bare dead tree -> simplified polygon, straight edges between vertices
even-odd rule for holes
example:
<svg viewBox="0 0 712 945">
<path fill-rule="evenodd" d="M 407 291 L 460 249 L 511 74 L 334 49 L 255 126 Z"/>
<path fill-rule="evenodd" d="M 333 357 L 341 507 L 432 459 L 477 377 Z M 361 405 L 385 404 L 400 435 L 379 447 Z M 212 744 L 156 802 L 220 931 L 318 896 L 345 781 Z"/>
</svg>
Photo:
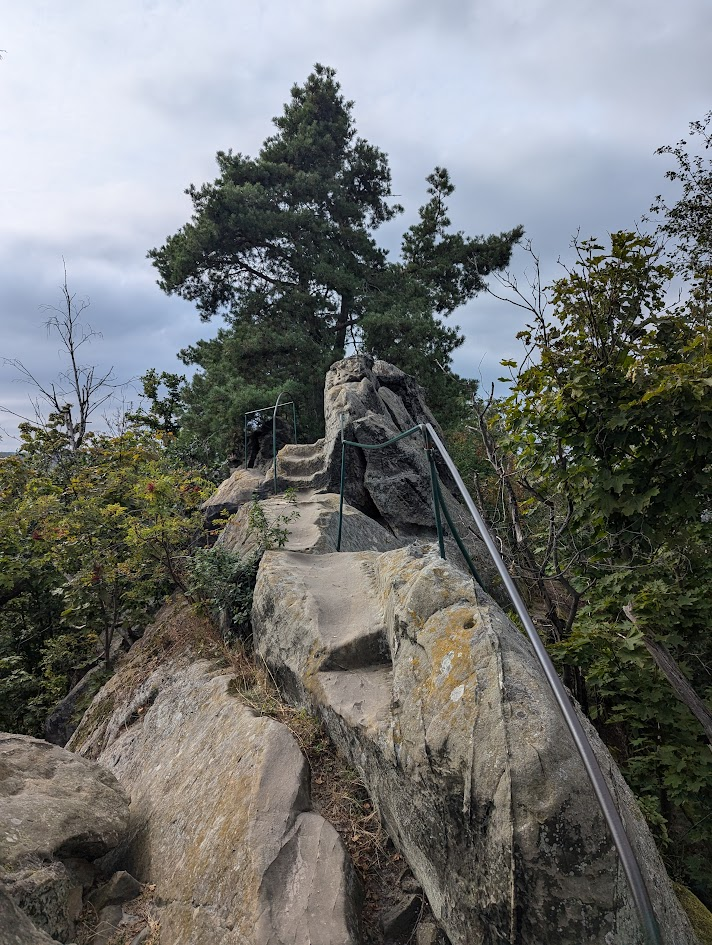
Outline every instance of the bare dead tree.
<svg viewBox="0 0 712 945">
<path fill-rule="evenodd" d="M 42 430 L 59 429 L 65 436 L 68 449 L 73 452 L 79 449 L 87 434 L 91 416 L 112 398 L 114 390 L 123 385 L 115 383 L 113 368 L 98 374 L 95 366 L 84 363 L 81 359 L 81 349 L 93 338 L 102 336 L 81 319 L 90 304 L 87 299 L 77 301 L 76 294 L 71 293 L 68 286 L 66 266 L 63 258 L 64 278 L 61 288 L 62 300 L 60 306 L 42 306 L 41 310 L 50 313 L 45 325 L 49 336 L 57 335 L 61 342 L 61 349 L 69 362 L 56 380 L 48 383 L 42 381 L 19 359 L 3 359 L 4 363 L 15 369 L 20 379 L 33 387 L 35 392 L 29 398 L 34 417 L 24 416 L 0 404 L 0 410 Z"/>
</svg>

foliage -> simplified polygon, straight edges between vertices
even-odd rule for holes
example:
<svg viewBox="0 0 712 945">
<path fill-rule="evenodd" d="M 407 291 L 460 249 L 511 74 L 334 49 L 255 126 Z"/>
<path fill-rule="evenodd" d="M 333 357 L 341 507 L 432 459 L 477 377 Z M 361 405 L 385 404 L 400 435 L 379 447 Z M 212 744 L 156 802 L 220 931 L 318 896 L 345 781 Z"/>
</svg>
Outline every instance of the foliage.
<svg viewBox="0 0 712 945">
<path fill-rule="evenodd" d="M 233 552 L 220 543 L 196 551 L 190 562 L 187 589 L 190 596 L 203 609 L 212 615 L 221 628 L 226 643 L 237 637 L 245 638 L 248 634 L 253 595 L 260 560 L 265 551 L 284 547 L 289 537 L 289 526 L 299 515 L 297 509 L 275 516 L 272 521 L 268 520 L 260 501 L 254 500 L 248 510 L 247 535 L 253 539 L 252 547 L 245 553 Z M 285 496 L 288 502 L 295 502 L 293 490 L 287 490 Z"/>
<path fill-rule="evenodd" d="M 594 240 L 575 241 L 577 264 L 550 288 L 553 316 L 532 305 L 532 322 L 519 334 L 527 350 L 521 364 L 503 362 L 514 371 L 512 392 L 492 421 L 502 425 L 507 437 L 497 445 L 508 456 L 506 470 L 522 535 L 509 542 L 535 561 L 541 581 L 551 589 L 548 617 L 556 628 L 554 652 L 561 668 L 585 681 L 582 701 L 611 744 L 663 845 L 671 838 L 668 859 L 674 870 L 710 894 L 712 874 L 698 853 L 712 838 L 712 825 L 704 819 L 712 798 L 712 757 L 705 736 L 710 720 L 712 648 L 708 634 L 712 611 L 712 527 L 709 502 L 712 487 L 712 341 L 707 274 L 692 276 L 677 304 L 668 303 L 673 276 L 680 271 L 651 237 L 623 231 L 612 235 L 609 250 Z M 664 668 L 670 662 L 693 694 L 687 702 Z"/>
<path fill-rule="evenodd" d="M 210 486 L 201 477 L 176 465 L 155 435 L 130 430 L 118 437 L 88 435 L 77 450 L 44 453 L 45 432 L 25 433 L 25 445 L 20 454 L 0 460 L 0 706 L 0 725 L 9 730 L 20 728 L 37 734 L 43 715 L 101 656 L 108 664 L 117 634 L 129 642 L 136 637 L 171 588 L 183 585 L 187 553 L 203 525 L 200 505 Z"/>
<path fill-rule="evenodd" d="M 201 341 L 180 353 L 186 363 L 201 368 L 186 392 L 185 427 L 191 434 L 220 436 L 225 453 L 234 448 L 242 413 L 267 403 L 285 388 L 299 405 L 301 430 L 306 439 L 320 435 L 322 424 L 322 380 L 328 365 L 344 356 L 347 343 L 407 366 L 427 384 L 434 382 L 435 399 L 444 411 L 449 403 L 449 381 L 443 372 L 461 339 L 457 329 L 446 328 L 440 320 L 484 288 L 484 276 L 506 264 L 522 229 L 476 240 L 451 231 L 445 202 L 454 190 L 446 170 L 439 168 L 428 178 L 430 199 L 420 211 L 420 221 L 405 233 L 400 261 L 392 264 L 374 239 L 375 230 L 402 210 L 393 200 L 387 155 L 355 134 L 353 103 L 344 99 L 333 70 L 318 64 L 303 86 L 295 85 L 282 115 L 273 120 L 277 131 L 265 141 L 256 159 L 225 151 L 217 154 L 219 177 L 211 184 L 187 189 L 194 206 L 192 220 L 149 255 L 158 270 L 162 289 L 195 302 L 204 320 L 221 313 L 229 323 L 212 341 Z"/>
<path fill-rule="evenodd" d="M 675 158 L 677 167 L 667 171 L 665 176 L 671 181 L 679 183 L 683 193 L 671 207 L 661 195 L 657 196 L 651 211 L 662 216 L 658 231 L 662 234 L 675 242 L 675 259 L 683 273 L 698 278 L 705 272 L 709 273 L 712 266 L 712 162 L 701 154 L 690 154 L 687 141 L 683 139 L 674 146 L 664 146 L 658 149 L 657 155 L 671 155 Z M 689 127 L 690 137 L 700 141 L 703 151 L 709 151 L 712 147 L 712 110 L 699 121 L 692 121 Z"/>
<path fill-rule="evenodd" d="M 182 387 L 185 383 L 186 376 L 164 371 L 159 374 L 155 369 L 151 368 L 140 378 L 142 385 L 142 396 L 149 401 L 149 409 L 145 410 L 141 407 L 135 411 L 127 414 L 126 419 L 135 425 L 166 434 L 175 435 L 178 431 L 180 426 L 179 413 L 182 401 Z"/>
</svg>

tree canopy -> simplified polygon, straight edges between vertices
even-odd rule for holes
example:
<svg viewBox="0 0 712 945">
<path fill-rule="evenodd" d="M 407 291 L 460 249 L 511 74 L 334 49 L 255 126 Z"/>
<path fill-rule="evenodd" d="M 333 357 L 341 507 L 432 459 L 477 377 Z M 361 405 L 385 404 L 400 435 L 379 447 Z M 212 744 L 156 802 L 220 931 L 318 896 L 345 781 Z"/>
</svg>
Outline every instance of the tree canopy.
<svg viewBox="0 0 712 945">
<path fill-rule="evenodd" d="M 526 349 L 521 359 L 502 362 L 512 371 L 510 397 L 478 406 L 486 453 L 497 473 L 494 510 L 487 511 L 566 679 L 616 755 L 656 834 L 673 873 L 709 902 L 712 877 L 707 856 L 712 830 L 707 814 L 712 800 L 712 650 L 708 631 L 712 614 L 712 345 L 709 212 L 712 190 L 709 158 L 689 154 L 684 141 L 658 152 L 675 156 L 678 168 L 666 176 L 682 185 L 677 202 L 657 200 L 653 209 L 662 214 L 654 233 L 616 232 L 606 241 L 574 239 L 575 263 L 547 289 L 534 278 L 531 298 L 511 279 L 505 279 L 516 305 L 529 311 L 529 324 L 518 334 Z M 690 128 L 709 146 L 710 116 Z"/>
<path fill-rule="evenodd" d="M 294 85 L 282 115 L 274 118 L 275 133 L 266 139 L 256 158 L 230 151 L 217 153 L 219 175 L 214 182 L 186 190 L 193 203 L 193 219 L 149 254 L 160 275 L 160 288 L 195 302 L 203 320 L 221 314 L 227 323 L 214 340 L 202 341 L 182 352 L 184 361 L 201 369 L 186 394 L 185 427 L 195 433 L 232 437 L 239 426 L 241 413 L 286 387 L 299 402 L 301 423 L 307 434 L 317 434 L 321 424 L 321 385 L 328 365 L 343 356 L 349 344 L 402 364 L 427 382 L 435 380 L 436 408 L 445 406 L 454 381 L 446 379 L 452 353 L 463 340 L 458 332 L 441 321 L 484 288 L 484 277 L 506 265 L 522 228 L 491 237 L 473 238 L 452 231 L 446 204 L 454 189 L 446 170 L 438 167 L 428 178 L 430 198 L 420 212 L 420 219 L 403 236 L 401 258 L 393 263 L 375 240 L 375 230 L 403 210 L 393 196 L 387 155 L 356 134 L 352 103 L 344 98 L 333 69 L 318 64 L 303 85 Z"/>
</svg>

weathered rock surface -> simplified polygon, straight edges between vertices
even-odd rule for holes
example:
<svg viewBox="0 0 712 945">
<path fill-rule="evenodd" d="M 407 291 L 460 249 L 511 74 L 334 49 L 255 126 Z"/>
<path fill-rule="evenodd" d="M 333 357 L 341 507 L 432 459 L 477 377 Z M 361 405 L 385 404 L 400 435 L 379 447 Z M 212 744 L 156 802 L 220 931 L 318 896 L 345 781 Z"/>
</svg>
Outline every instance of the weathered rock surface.
<svg viewBox="0 0 712 945">
<path fill-rule="evenodd" d="M 44 732 L 46 740 L 63 748 L 70 739 L 78 724 L 82 705 L 86 706 L 92 693 L 97 691 L 98 681 L 105 672 L 105 667 L 102 663 L 91 668 L 77 683 L 70 691 L 52 710 L 45 721 Z M 118 645 L 120 639 L 117 634 L 115 640 Z"/>
<path fill-rule="evenodd" d="M 332 737 L 361 773 L 389 831 L 427 895 L 432 910 L 454 945 L 557 942 L 561 945 L 638 945 L 643 941 L 636 914 L 606 828 L 581 763 L 529 645 L 495 603 L 427 545 L 387 552 L 315 556 L 268 551 L 260 568 L 252 615 L 257 649 L 292 701 L 315 708 L 323 717 Z M 673 892 L 649 832 L 631 794 L 599 738 L 588 728 L 631 835 L 667 942 L 692 945 L 695 938 Z"/>
<path fill-rule="evenodd" d="M 1 734 L 0 742 L 0 885 L 42 931 L 66 941 L 74 934 L 74 924 L 82 908 L 83 880 L 92 868 L 88 862 L 112 849 L 119 841 L 128 824 L 128 799 L 115 778 L 98 765 L 39 739 L 19 735 Z"/>
<path fill-rule="evenodd" d="M 299 513 L 287 526 L 289 536 L 284 548 L 288 550 L 321 554 L 335 552 L 337 547 L 339 502 L 339 495 L 310 491 L 296 494 L 295 502 L 290 502 L 282 496 L 274 496 L 261 502 L 267 520 L 272 523 L 283 517 Z M 344 510 L 341 547 L 343 551 L 377 550 L 384 551 L 400 547 L 404 543 L 377 522 L 345 503 Z M 256 537 L 249 529 L 249 509 L 245 506 L 227 523 L 216 543 L 236 552 L 249 552 L 256 546 Z"/>
<path fill-rule="evenodd" d="M 120 679 L 107 688 L 111 708 L 93 739 L 79 728 L 76 737 L 82 751 L 92 751 L 132 795 L 128 839 L 103 865 L 110 868 L 120 865 L 139 880 L 154 883 L 156 899 L 161 903 L 161 944 L 168 945 L 210 945 L 346 945 L 358 942 L 359 882 L 337 832 L 323 818 L 310 810 L 308 767 L 289 729 L 269 718 L 260 716 L 239 699 L 230 674 L 188 652 L 162 662 L 139 686 L 119 699 Z M 125 668 L 130 678 L 131 662 Z"/>
<path fill-rule="evenodd" d="M 205 502 L 202 507 L 208 521 L 212 521 L 221 513 L 233 514 L 243 505 L 251 501 L 254 495 L 261 497 L 267 494 L 265 491 L 264 474 L 262 470 L 250 468 L 239 468 L 227 479 L 220 486 Z"/>
<path fill-rule="evenodd" d="M 292 488 L 301 492 L 340 493 L 342 418 L 345 439 L 364 444 L 382 443 L 420 424 L 431 423 L 439 433 L 439 428 L 425 402 L 423 390 L 414 379 L 390 364 L 359 354 L 334 363 L 327 374 L 324 395 L 325 437 L 312 444 L 287 444 L 278 452 L 278 490 Z M 429 466 L 422 435 L 418 432 L 379 451 L 346 447 L 345 501 L 354 509 L 382 524 L 403 543 L 416 537 L 434 539 L 435 525 Z M 203 506 L 210 519 L 222 511 L 235 512 L 256 494 L 260 500 L 274 494 L 272 464 L 266 470 L 238 469 Z M 468 514 L 450 491 L 450 475 L 440 463 L 441 489 L 451 516 L 488 591 L 505 604 L 500 579 Z M 447 556 L 466 570 L 467 566 L 453 538 L 447 537 Z"/>
<path fill-rule="evenodd" d="M 56 945 L 56 940 L 40 930 L 36 926 L 25 913 L 21 911 L 0 884 L 0 945 Z"/>
<path fill-rule="evenodd" d="M 278 455 L 279 487 L 311 488 L 339 494 L 340 485 L 342 415 L 345 439 L 364 444 L 382 443 L 420 424 L 429 423 L 440 433 L 439 427 L 426 405 L 423 390 L 414 379 L 390 364 L 360 355 L 337 361 L 327 373 L 324 392 L 325 438 L 312 446 L 285 446 Z M 418 432 L 381 450 L 346 449 L 345 496 L 350 505 L 382 523 L 400 539 L 435 538 L 435 526 L 429 465 L 422 435 Z M 500 599 L 500 580 L 472 521 L 450 491 L 450 477 L 444 465 L 439 465 L 442 493 L 453 520 L 481 577 L 490 592 Z M 454 541 L 447 538 L 447 556 L 466 569 L 466 565 Z"/>
<path fill-rule="evenodd" d="M 98 913 L 107 905 L 119 904 L 130 901 L 141 894 L 142 886 L 131 874 L 124 870 L 119 870 L 111 876 L 108 882 L 100 886 L 89 895 L 88 901 Z"/>
<path fill-rule="evenodd" d="M 112 849 L 123 835 L 128 821 L 128 802 L 125 794 L 114 777 L 103 768 L 62 748 L 32 737 L 13 734 L 0 734 L 0 861 L 7 867 L 17 866 L 29 858 L 48 860 L 54 857 L 82 857 L 92 859 Z"/>
</svg>

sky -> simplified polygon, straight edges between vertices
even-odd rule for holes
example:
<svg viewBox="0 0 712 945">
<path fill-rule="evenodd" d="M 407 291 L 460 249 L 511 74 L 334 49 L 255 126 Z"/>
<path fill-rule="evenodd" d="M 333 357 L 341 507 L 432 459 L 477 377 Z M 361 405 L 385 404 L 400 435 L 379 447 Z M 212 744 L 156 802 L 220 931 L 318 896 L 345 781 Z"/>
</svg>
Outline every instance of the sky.
<svg viewBox="0 0 712 945">
<path fill-rule="evenodd" d="M 184 373 L 177 351 L 217 331 L 220 321 L 202 324 L 192 304 L 163 294 L 146 253 L 189 220 L 192 206 L 184 188 L 216 178 L 215 152 L 230 149 L 255 156 L 294 85 L 304 81 L 317 61 L 335 68 L 345 96 L 353 101 L 357 133 L 389 154 L 394 190 L 406 213 L 380 230 L 378 240 L 395 254 L 402 231 L 415 221 L 426 196 L 425 178 L 437 164 L 448 168 L 456 188 L 449 207 L 454 227 L 472 236 L 507 230 L 521 223 L 540 257 L 545 280 L 554 279 L 570 255 L 570 239 L 633 228 L 664 188 L 670 157 L 655 155 L 658 146 L 676 143 L 712 107 L 711 0 L 438 0 L 124 0 L 118 4 L 93 0 L 3 0 L 0 31 L 0 405 L 26 416 L 30 389 L 4 359 L 19 359 L 45 384 L 63 370 L 58 343 L 46 333 L 47 307 L 60 305 L 65 264 L 70 292 L 90 304 L 83 316 L 99 335 L 84 347 L 87 362 L 129 384 L 123 396 L 136 401 L 137 378 L 150 367 Z M 500 374 L 499 360 L 519 355 L 515 334 L 524 326 L 520 311 L 482 294 L 453 316 L 467 338 L 453 361 L 457 372 L 489 383 Z M 0 451 L 16 449 L 16 419 L 5 413 Z M 524 251 L 517 251 L 511 265 L 520 280 L 529 272 Z"/>
</svg>

